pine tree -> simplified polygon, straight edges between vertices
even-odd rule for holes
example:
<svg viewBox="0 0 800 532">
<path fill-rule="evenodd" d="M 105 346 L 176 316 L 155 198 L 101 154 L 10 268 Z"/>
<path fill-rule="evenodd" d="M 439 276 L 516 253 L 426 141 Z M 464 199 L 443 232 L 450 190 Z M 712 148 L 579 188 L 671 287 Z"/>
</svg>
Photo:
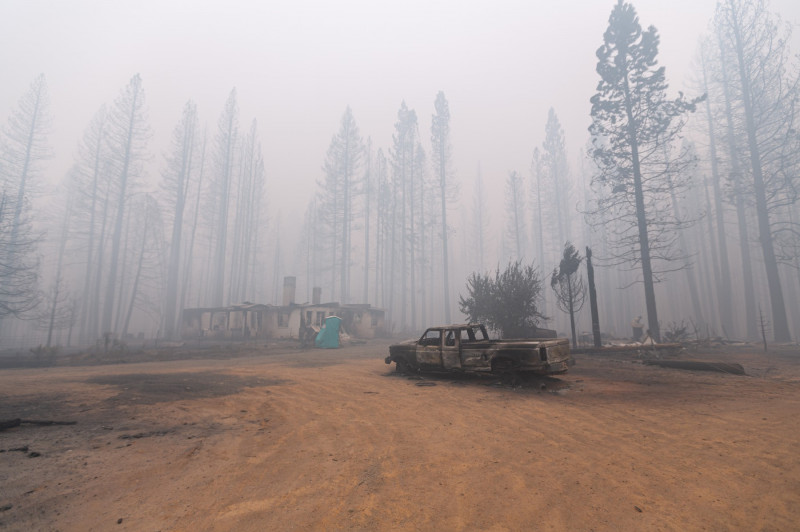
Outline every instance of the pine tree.
<svg viewBox="0 0 800 532">
<path fill-rule="evenodd" d="M 188 196 L 195 169 L 196 132 L 197 128 L 197 109 L 195 104 L 189 100 L 184 107 L 181 119 L 173 131 L 172 149 L 167 159 L 167 165 L 162 175 L 162 187 L 165 192 L 166 212 L 171 212 L 172 222 L 165 296 L 164 323 L 163 329 L 168 338 L 177 334 L 176 324 L 179 310 L 179 297 L 181 293 L 180 278 L 181 253 L 183 248 L 183 235 Z"/>
<path fill-rule="evenodd" d="M 723 335 L 729 335 L 734 333 L 733 318 L 733 306 L 731 300 L 731 280 L 726 233 L 724 225 L 724 212 L 721 181 L 721 172 L 719 168 L 719 157 L 717 153 L 717 134 L 709 96 L 705 102 L 704 109 L 706 115 L 713 196 L 713 218 L 716 225 L 716 247 L 712 247 L 712 260 L 714 264 L 714 272 L 720 272 L 717 281 L 717 302 Z M 704 93 L 708 94 L 710 90 L 708 56 L 712 47 L 711 41 L 705 41 L 702 45 L 700 55 L 702 74 L 702 88 Z M 711 224 L 711 212 L 709 208 L 708 223 Z M 709 237 L 713 232 L 709 231 Z"/>
<path fill-rule="evenodd" d="M 325 236 L 329 250 L 330 278 L 331 296 L 340 298 L 343 303 L 349 302 L 350 294 L 350 262 L 352 226 L 354 218 L 354 207 L 358 181 L 357 177 L 360 171 L 363 157 L 363 142 L 351 110 L 348 105 L 341 119 L 339 130 L 332 138 L 326 156 L 323 168 L 325 179 L 320 185 L 322 191 L 320 199 L 321 214 L 325 223 Z"/>
<path fill-rule="evenodd" d="M 91 121 L 78 145 L 76 158 L 70 173 L 72 193 L 75 198 L 75 205 L 72 212 L 75 219 L 72 224 L 75 228 L 73 238 L 76 242 L 79 262 L 85 265 L 78 318 L 80 325 L 80 341 L 89 342 L 97 338 L 99 334 L 101 289 L 103 272 L 104 244 L 109 217 L 108 203 L 111 180 L 105 179 L 104 170 L 108 167 L 106 154 L 107 146 L 106 138 L 108 127 L 107 109 L 102 105 Z"/>
<path fill-rule="evenodd" d="M 141 175 L 146 154 L 146 147 L 150 134 L 146 113 L 141 77 L 137 73 L 116 100 L 109 114 L 109 129 L 106 137 L 108 170 L 112 188 L 114 220 L 108 271 L 101 326 L 103 332 L 112 332 L 112 318 L 119 315 L 115 310 L 117 295 L 123 276 L 119 276 L 119 269 L 123 260 L 122 251 L 123 232 L 129 198 Z"/>
<path fill-rule="evenodd" d="M 414 231 L 414 219 L 411 214 L 414 208 L 416 184 L 415 165 L 415 152 L 418 145 L 418 124 L 416 112 L 408 108 L 403 101 L 400 107 L 393 137 L 393 144 L 390 150 L 391 175 L 390 192 L 391 203 L 390 240 L 388 289 L 389 287 L 389 321 L 393 321 L 398 311 L 400 315 L 400 329 L 405 330 L 408 324 L 407 320 L 411 306 L 409 302 L 409 282 L 413 281 L 412 270 L 416 266 L 411 259 L 412 251 L 416 238 Z M 399 290 L 399 305 L 394 298 Z"/>
<path fill-rule="evenodd" d="M 229 221 L 234 183 L 238 134 L 238 109 L 236 88 L 234 88 L 227 99 L 225 107 L 218 121 L 217 132 L 214 141 L 212 194 L 210 199 L 214 203 L 208 208 L 215 221 L 210 234 L 214 241 L 211 259 L 210 285 L 212 306 L 221 306 L 226 303 L 226 285 Z"/>
<path fill-rule="evenodd" d="M 506 181 L 506 190 L 505 199 L 507 215 L 507 230 L 506 228 L 507 245 L 510 250 L 509 254 L 512 259 L 516 261 L 523 259 L 525 254 L 525 244 L 526 232 L 525 207 L 524 182 L 521 176 L 515 171 L 511 171 Z"/>
<path fill-rule="evenodd" d="M 45 76 L 39 74 L 10 116 L 0 138 L 0 318 L 7 315 L 20 316 L 38 305 L 38 262 L 35 253 L 39 237 L 33 227 L 31 217 L 31 200 L 37 190 L 43 163 L 52 156 L 46 139 L 50 128 L 49 100 Z"/>
<path fill-rule="evenodd" d="M 569 190 L 569 171 L 563 130 L 554 109 L 550 107 L 545 128 L 545 138 L 542 145 L 541 158 L 542 169 L 547 185 L 547 205 L 550 216 L 556 223 L 555 239 L 556 249 L 571 238 Z"/>
<path fill-rule="evenodd" d="M 718 5 L 716 19 L 724 61 L 729 60 L 731 65 L 730 80 L 736 91 L 735 97 L 741 105 L 738 114 L 737 126 L 742 128 L 748 157 L 747 162 L 751 180 L 748 187 L 755 206 L 759 243 L 761 247 L 770 296 L 774 337 L 777 342 L 789 342 L 791 338 L 775 249 L 772 224 L 781 208 L 796 201 L 798 182 L 796 167 L 798 163 L 796 153 L 791 153 L 797 142 L 786 142 L 797 135 L 797 112 L 800 107 L 800 74 L 785 72 L 791 56 L 789 49 L 789 27 L 782 28 L 768 10 L 766 1 L 725 0 Z"/>
<path fill-rule="evenodd" d="M 486 204 L 486 196 L 480 164 L 478 164 L 477 173 L 474 186 L 474 194 L 471 212 L 471 218 L 473 221 L 473 225 L 471 229 L 472 238 L 470 239 L 475 247 L 471 250 L 477 257 L 474 263 L 474 267 L 478 272 L 483 272 L 485 267 L 484 261 L 486 248 L 487 230 L 490 221 L 489 210 Z"/>
<path fill-rule="evenodd" d="M 438 181 L 441 204 L 441 234 L 443 259 L 442 270 L 443 274 L 442 281 L 444 296 L 445 322 L 451 323 L 450 312 L 449 247 L 448 243 L 447 206 L 448 202 L 455 193 L 452 182 L 452 148 L 450 142 L 450 116 L 449 105 L 444 93 L 440 91 L 437 95 L 434 105 L 436 112 L 432 117 L 431 127 L 432 161 Z"/>
<path fill-rule="evenodd" d="M 669 202 L 659 201 L 670 194 L 670 184 L 665 182 L 664 144 L 669 144 L 678 134 L 684 123 L 685 114 L 695 109 L 697 100 L 688 101 L 682 97 L 670 100 L 666 94 L 667 86 L 664 68 L 657 66 L 659 38 L 654 26 L 642 31 L 635 10 L 631 5 L 619 0 L 612 11 L 603 44 L 597 51 L 597 71 L 601 78 L 595 95 L 591 98 L 593 123 L 590 127 L 594 149 L 592 156 L 601 171 L 594 183 L 611 191 L 607 201 L 601 202 L 599 211 L 615 219 L 625 221 L 625 230 L 616 243 L 624 249 L 619 257 L 627 263 L 640 263 L 650 332 L 658 342 L 660 335 L 654 285 L 653 259 L 660 258 L 669 259 L 672 251 L 668 231 L 672 215 L 661 207 Z M 669 163 L 677 177 L 688 160 L 677 158 Z M 674 178 L 671 186 L 680 186 Z"/>
</svg>

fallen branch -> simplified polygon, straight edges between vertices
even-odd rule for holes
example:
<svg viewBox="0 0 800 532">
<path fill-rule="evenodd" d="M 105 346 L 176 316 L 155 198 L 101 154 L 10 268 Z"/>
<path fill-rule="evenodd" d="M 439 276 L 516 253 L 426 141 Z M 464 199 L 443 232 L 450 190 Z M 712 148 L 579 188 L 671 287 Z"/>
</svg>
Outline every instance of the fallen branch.
<svg viewBox="0 0 800 532">
<path fill-rule="evenodd" d="M 682 343 L 663 343 L 659 344 L 639 343 L 630 343 L 632 344 L 610 345 L 606 345 L 599 348 L 587 347 L 572 348 L 570 352 L 574 353 L 596 355 L 616 354 L 626 352 L 655 351 L 678 351 L 684 347 Z"/>
<path fill-rule="evenodd" d="M 20 426 L 24 424 L 29 425 L 45 426 L 56 425 L 73 425 L 77 423 L 76 421 L 65 421 L 43 420 L 30 420 L 17 418 L 9 420 L 0 421 L 0 431 Z"/>
<path fill-rule="evenodd" d="M 732 374 L 737 375 L 745 375 L 744 369 L 740 364 L 734 363 L 696 361 L 669 360 L 645 360 L 643 364 L 650 365 L 654 365 L 667 368 L 702 371 L 712 371 Z"/>
</svg>

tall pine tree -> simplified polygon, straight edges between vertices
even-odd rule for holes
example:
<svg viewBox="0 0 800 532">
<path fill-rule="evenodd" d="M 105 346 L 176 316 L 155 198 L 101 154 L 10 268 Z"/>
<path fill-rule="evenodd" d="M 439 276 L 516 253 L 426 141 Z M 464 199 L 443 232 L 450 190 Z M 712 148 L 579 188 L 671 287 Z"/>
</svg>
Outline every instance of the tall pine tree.
<svg viewBox="0 0 800 532">
<path fill-rule="evenodd" d="M 625 249 L 620 257 L 627 262 L 641 265 L 650 334 L 659 341 L 660 335 L 654 285 L 656 278 L 653 267 L 654 258 L 670 258 L 668 233 L 671 214 L 658 208 L 666 202 L 659 201 L 671 195 L 670 187 L 680 185 L 675 178 L 670 183 L 664 179 L 669 171 L 678 177 L 687 159 L 675 158 L 667 171 L 663 146 L 673 140 L 683 126 L 685 114 L 695 108 L 696 100 L 688 101 L 682 97 L 669 99 L 666 93 L 668 87 L 664 68 L 657 65 L 659 39 L 656 29 L 652 26 L 643 31 L 633 6 L 620 0 L 612 10 L 603 44 L 597 51 L 597 72 L 601 78 L 591 102 L 592 124 L 589 129 L 593 139 L 593 157 L 600 171 L 594 183 L 611 190 L 607 201 L 600 203 L 599 210 L 614 219 L 627 222 L 616 244 Z"/>
</svg>

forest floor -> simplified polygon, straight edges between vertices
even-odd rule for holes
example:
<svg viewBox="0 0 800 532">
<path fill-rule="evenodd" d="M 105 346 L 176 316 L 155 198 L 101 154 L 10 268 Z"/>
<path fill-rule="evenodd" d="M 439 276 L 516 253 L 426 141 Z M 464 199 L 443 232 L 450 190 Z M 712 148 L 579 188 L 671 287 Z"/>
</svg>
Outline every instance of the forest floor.
<svg viewBox="0 0 800 532">
<path fill-rule="evenodd" d="M 173 530 L 797 530 L 800 515 L 800 348 L 788 347 L 766 354 L 751 349 L 725 348 L 673 355 L 678 358 L 741 363 L 747 376 L 663 368 L 642 364 L 637 354 L 575 355 L 576 365 L 559 378 L 529 378 L 512 387 L 492 377 L 401 376 L 384 363 L 388 341 L 374 341 L 337 350 L 303 350 L 287 345 L 215 345 L 200 349 L 177 347 L 104 357 L 87 355 L 58 358 L 51 367 L 0 368 L 0 419 L 72 421 L 76 424 L 43 426 L 26 424 L 0 431 L 0 529 L 26 531 Z"/>
</svg>

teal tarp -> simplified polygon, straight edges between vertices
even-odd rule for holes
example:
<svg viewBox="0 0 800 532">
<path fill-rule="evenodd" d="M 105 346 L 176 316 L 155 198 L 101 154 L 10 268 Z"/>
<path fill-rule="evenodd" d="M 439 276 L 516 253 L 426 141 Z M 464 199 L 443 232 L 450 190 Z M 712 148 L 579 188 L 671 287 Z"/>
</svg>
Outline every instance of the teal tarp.
<svg viewBox="0 0 800 532">
<path fill-rule="evenodd" d="M 339 333 L 341 318 L 334 316 L 326 317 L 325 323 L 317 335 L 315 341 L 315 346 L 318 348 L 339 348 Z"/>
</svg>

